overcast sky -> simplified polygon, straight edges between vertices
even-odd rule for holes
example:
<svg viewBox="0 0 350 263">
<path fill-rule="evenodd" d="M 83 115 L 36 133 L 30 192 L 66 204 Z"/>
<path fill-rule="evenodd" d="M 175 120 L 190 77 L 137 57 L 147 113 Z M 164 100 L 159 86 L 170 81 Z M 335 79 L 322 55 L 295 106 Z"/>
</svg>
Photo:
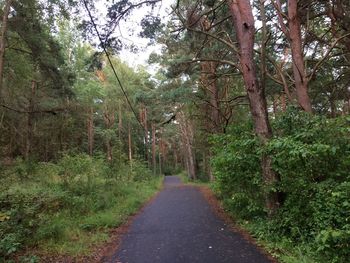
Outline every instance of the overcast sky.
<svg viewBox="0 0 350 263">
<path fill-rule="evenodd" d="M 151 7 L 144 6 L 134 10 L 132 14 L 129 17 L 126 22 L 122 21 L 116 31 L 116 35 L 120 37 L 123 42 L 129 45 L 133 43 L 139 48 L 139 52 L 135 53 L 128 50 L 122 50 L 119 55 L 123 61 L 127 62 L 131 66 L 136 66 L 140 64 L 145 65 L 149 55 L 153 52 L 160 52 L 161 46 L 159 45 L 151 46 L 147 46 L 149 41 L 138 36 L 139 31 L 140 33 L 141 28 L 138 24 L 145 15 L 152 11 Z M 169 17 L 170 10 L 170 6 L 175 0 L 163 0 L 153 9 L 153 14 L 156 14 L 160 16 L 164 23 Z M 96 4 L 98 11 L 102 17 L 106 17 L 106 1 L 99 0 Z"/>
</svg>

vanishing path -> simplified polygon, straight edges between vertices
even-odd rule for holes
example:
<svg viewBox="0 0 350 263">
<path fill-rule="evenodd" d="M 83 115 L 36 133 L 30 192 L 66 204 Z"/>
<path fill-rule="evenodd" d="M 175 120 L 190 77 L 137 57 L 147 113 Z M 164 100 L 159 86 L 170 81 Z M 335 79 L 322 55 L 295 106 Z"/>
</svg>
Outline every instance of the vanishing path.
<svg viewBox="0 0 350 263">
<path fill-rule="evenodd" d="M 121 244 L 118 250 L 113 256 L 110 262 L 133 263 L 218 263 L 226 262 L 237 263 L 272 263 L 251 244 L 238 234 L 228 229 L 224 222 L 215 215 L 210 206 L 197 188 L 189 186 L 181 186 L 181 182 L 179 178 L 174 176 L 166 176 L 164 182 L 165 186 L 163 191 L 135 218 L 128 232 L 122 239 Z"/>
</svg>

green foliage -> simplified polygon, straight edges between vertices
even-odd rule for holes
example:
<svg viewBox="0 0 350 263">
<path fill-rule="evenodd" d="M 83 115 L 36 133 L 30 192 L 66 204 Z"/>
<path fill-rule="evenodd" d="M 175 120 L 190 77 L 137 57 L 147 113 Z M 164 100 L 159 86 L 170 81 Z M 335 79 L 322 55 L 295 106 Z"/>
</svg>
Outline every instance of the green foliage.
<svg viewBox="0 0 350 263">
<path fill-rule="evenodd" d="M 1 175 L 0 198 L 0 258 L 9 259 L 11 255 L 26 246 L 38 246 L 43 249 L 47 249 L 55 251 L 65 246 L 66 253 L 83 253 L 91 243 L 103 240 L 104 229 L 117 226 L 123 222 L 129 214 L 137 210 L 144 201 L 154 193 L 159 186 L 159 178 L 155 179 L 143 163 L 135 160 L 132 168 L 124 169 L 124 176 L 112 177 L 116 165 L 109 164 L 102 158 L 92 158 L 86 154 L 70 155 L 66 154 L 56 163 L 40 163 L 26 162 L 20 159 L 11 167 L 3 171 Z M 81 237 L 81 242 L 76 242 L 77 236 Z M 97 233 L 92 235 L 91 230 Z M 94 237 L 98 241 L 93 241 Z"/>
<path fill-rule="evenodd" d="M 262 187 L 258 151 L 259 143 L 251 131 L 251 123 L 246 124 L 233 126 L 227 134 L 214 137 L 213 141 L 214 145 L 214 156 L 212 163 L 216 180 L 215 183 L 215 188 L 217 192 L 224 200 L 225 206 L 242 218 L 249 218 L 263 214 Z"/>
<path fill-rule="evenodd" d="M 132 161 L 131 168 L 131 172 L 132 180 L 138 182 L 146 181 L 151 179 L 152 177 L 152 171 L 148 169 L 147 168 L 147 164 L 136 159 Z"/>
<path fill-rule="evenodd" d="M 275 137 L 270 140 L 267 145 L 261 146 L 255 137 L 250 133 L 251 127 L 244 125 L 236 126 L 226 135 L 215 137 L 215 157 L 213 161 L 213 165 L 217 179 L 215 186 L 225 205 L 237 218 L 257 222 L 264 222 L 262 227 L 256 227 L 252 230 L 256 235 L 273 240 L 288 240 L 292 244 L 301 244 L 306 253 L 317 259 L 322 254 L 324 261 L 341 262 L 350 257 L 350 211 L 349 207 L 350 193 L 350 148 L 349 125 L 350 119 L 346 117 L 340 117 L 333 119 L 310 115 L 292 108 L 285 113 L 278 117 L 273 123 Z M 273 169 L 280 175 L 281 181 L 276 187 L 284 196 L 283 204 L 274 218 L 268 220 L 263 216 L 262 192 L 263 194 L 259 161 L 262 153 L 271 156 Z"/>
</svg>

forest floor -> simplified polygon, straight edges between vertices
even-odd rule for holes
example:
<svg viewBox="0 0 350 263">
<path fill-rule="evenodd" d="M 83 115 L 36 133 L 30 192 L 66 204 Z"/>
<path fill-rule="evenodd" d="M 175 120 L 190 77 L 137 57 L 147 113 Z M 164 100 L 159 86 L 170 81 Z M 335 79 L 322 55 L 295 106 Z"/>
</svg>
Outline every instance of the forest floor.
<svg viewBox="0 0 350 263">
<path fill-rule="evenodd" d="M 175 176 L 166 176 L 164 182 L 164 189 L 137 215 L 133 219 L 124 231 L 117 247 L 111 248 L 103 257 L 104 262 L 124 263 L 128 262 L 132 263 L 163 262 L 161 263 L 211 262 L 264 263 L 276 261 L 256 245 L 253 240 L 233 226 L 220 208 L 209 190 L 202 187 L 182 184 L 180 178 Z"/>
</svg>

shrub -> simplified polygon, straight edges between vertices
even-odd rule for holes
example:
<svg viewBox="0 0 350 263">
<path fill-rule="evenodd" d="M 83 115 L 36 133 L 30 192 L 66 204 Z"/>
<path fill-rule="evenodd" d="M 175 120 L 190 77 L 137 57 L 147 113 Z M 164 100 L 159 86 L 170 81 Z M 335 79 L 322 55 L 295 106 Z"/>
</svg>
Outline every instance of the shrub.
<svg viewBox="0 0 350 263">
<path fill-rule="evenodd" d="M 236 125 L 230 128 L 228 134 L 213 138 L 214 148 L 213 147 L 214 155 L 212 162 L 214 173 L 216 179 L 214 187 L 223 200 L 226 207 L 239 217 L 244 218 L 249 218 L 263 214 L 262 182 L 260 172 L 260 157 L 258 153 L 259 145 L 258 141 L 251 131 L 251 123 L 246 123 L 241 125 Z"/>
<path fill-rule="evenodd" d="M 312 247 L 315 255 L 319 254 L 324 256 L 330 261 L 341 262 L 350 257 L 350 173 L 350 154 L 349 117 L 341 117 L 330 119 L 320 116 L 313 116 L 292 108 L 273 121 L 274 136 L 267 145 L 261 146 L 251 132 L 251 127 L 247 125 L 237 125 L 229 131 L 229 134 L 215 138 L 215 154 L 213 165 L 217 181 L 215 186 L 218 192 L 222 197 L 227 208 L 232 211 L 237 218 L 251 220 L 258 216 L 262 216 L 262 187 L 260 165 L 260 154 L 266 154 L 271 157 L 273 170 L 281 176 L 281 182 L 277 186 L 280 191 L 284 193 L 284 203 L 273 220 L 265 221 L 266 234 L 271 232 L 277 238 L 290 240 L 296 244 Z"/>
<path fill-rule="evenodd" d="M 149 194 L 154 192 L 155 188 L 148 188 L 155 183 L 149 181 L 152 177 L 149 169 L 141 162 L 135 159 L 131 170 L 130 165 L 119 160 L 111 164 L 107 163 L 103 157 L 97 157 L 93 158 L 85 154 L 66 154 L 56 163 L 28 163 L 20 159 L 11 167 L 2 172 L 0 194 L 0 258 L 9 259 L 13 253 L 26 246 L 50 243 L 55 244 L 69 240 L 72 233 L 79 233 L 102 227 L 111 227 L 117 223 L 129 213 L 137 208 L 136 204 L 142 202 Z M 119 176 L 115 176 L 113 172 L 118 165 L 122 165 L 122 171 L 118 169 Z M 130 207 L 124 208 L 126 202 L 130 202 Z"/>
</svg>

